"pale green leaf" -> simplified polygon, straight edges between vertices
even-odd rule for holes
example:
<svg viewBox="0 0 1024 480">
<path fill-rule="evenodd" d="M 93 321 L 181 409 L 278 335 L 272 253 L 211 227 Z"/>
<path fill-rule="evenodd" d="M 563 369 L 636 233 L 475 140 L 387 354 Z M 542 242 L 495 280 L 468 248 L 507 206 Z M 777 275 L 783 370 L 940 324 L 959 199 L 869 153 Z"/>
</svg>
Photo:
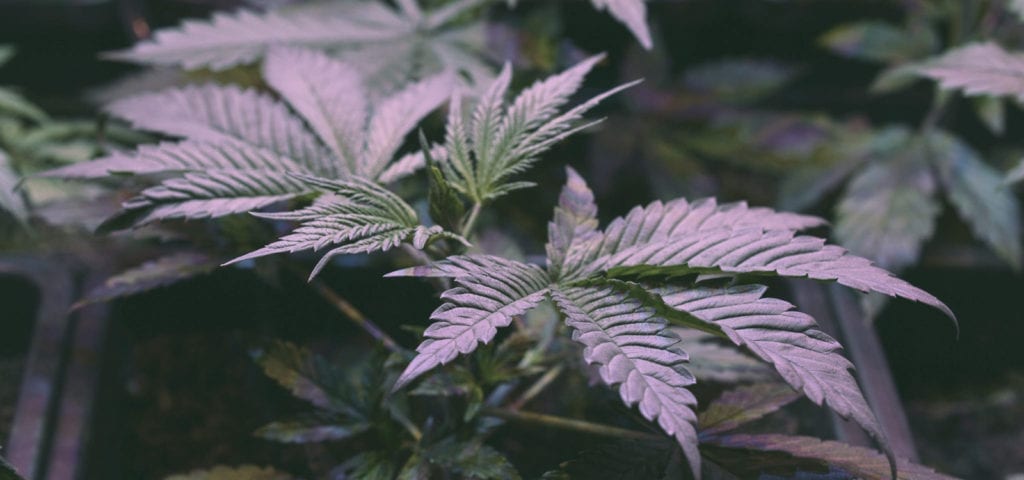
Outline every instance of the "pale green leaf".
<svg viewBox="0 0 1024 480">
<path fill-rule="evenodd" d="M 1005 185 L 1002 173 L 987 165 L 972 148 L 952 135 L 940 132 L 932 135 L 926 139 L 932 152 L 932 158 L 949 200 L 965 223 L 970 226 L 974 234 L 1015 269 L 1021 267 L 1021 244 L 1020 207 L 1016 196 Z"/>
</svg>

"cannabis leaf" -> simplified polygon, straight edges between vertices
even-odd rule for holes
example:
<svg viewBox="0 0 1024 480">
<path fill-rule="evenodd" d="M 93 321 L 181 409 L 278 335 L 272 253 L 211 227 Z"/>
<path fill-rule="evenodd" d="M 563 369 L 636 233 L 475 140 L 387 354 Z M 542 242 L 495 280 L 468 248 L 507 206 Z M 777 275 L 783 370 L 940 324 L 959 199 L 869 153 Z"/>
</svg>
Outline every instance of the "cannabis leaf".
<svg viewBox="0 0 1024 480">
<path fill-rule="evenodd" d="M 847 185 L 837 209 L 836 239 L 853 252 L 871 259 L 884 268 L 897 271 L 913 264 L 918 260 L 923 243 L 933 235 L 936 219 L 942 208 L 935 197 L 937 186 L 926 157 L 927 153 L 919 143 L 906 149 L 899 155 L 870 165 L 858 172 Z"/>
<path fill-rule="evenodd" d="M 970 226 L 974 234 L 1015 269 L 1020 268 L 1022 255 L 1020 240 L 1021 234 L 1019 201 L 1005 185 L 1002 173 L 985 164 L 971 147 L 954 136 L 941 132 L 935 132 L 927 138 L 939 176 L 947 197 L 963 221 Z"/>
<path fill-rule="evenodd" d="M 9 213 L 21 222 L 27 221 L 28 211 L 23 198 L 16 190 L 21 178 L 13 169 L 10 163 L 10 160 L 3 150 L 0 150 L 0 209 Z"/>
<path fill-rule="evenodd" d="M 368 106 L 360 75 L 349 66 L 318 52 L 285 47 L 271 49 L 264 65 L 264 76 L 286 103 L 261 93 L 230 86 L 208 85 L 178 88 L 121 100 L 108 107 L 111 113 L 141 128 L 187 139 L 182 141 L 142 147 L 132 155 L 119 154 L 51 171 L 46 175 L 70 178 L 94 178 L 116 173 L 171 176 L 125 203 L 125 211 L 107 225 L 111 228 L 143 224 L 163 219 L 216 217 L 255 210 L 280 201 L 315 192 L 311 186 L 293 175 L 312 175 L 330 178 L 366 178 L 370 180 L 395 180 L 423 165 L 423 154 L 414 154 L 390 163 L 406 135 L 421 118 L 445 101 L 453 85 L 453 76 L 444 73 L 414 84 L 377 103 Z"/>
<path fill-rule="evenodd" d="M 421 224 L 414 209 L 398 196 L 374 182 L 355 177 L 348 181 L 334 181 L 308 176 L 296 176 L 295 179 L 315 188 L 322 189 L 330 193 L 320 197 L 309 206 L 296 211 L 277 213 L 256 213 L 260 217 L 277 220 L 285 220 L 303 222 L 295 230 L 267 246 L 232 260 L 228 264 L 273 254 L 290 253 L 311 249 L 316 251 L 331 245 L 338 245 L 323 255 L 311 274 L 311 278 L 316 275 L 337 255 L 386 251 L 408 241 L 421 250 L 433 239 L 443 237 L 465 242 L 462 238 L 445 231 L 439 226 L 426 227 Z"/>
<path fill-rule="evenodd" d="M 183 474 L 169 476 L 164 480 L 294 480 L 295 477 L 268 467 L 262 467 L 250 465 L 243 465 L 238 467 L 218 466 L 208 470 L 198 470 Z"/>
<path fill-rule="evenodd" d="M 769 434 L 756 435 L 742 434 L 732 434 L 708 439 L 707 445 L 727 448 L 750 454 L 762 454 L 766 452 L 782 452 L 803 461 L 818 462 L 822 469 L 839 478 L 887 479 L 892 478 L 900 480 L 949 480 L 953 478 L 936 472 L 929 468 L 900 459 L 896 463 L 898 468 L 895 473 L 890 466 L 892 461 L 872 450 L 839 442 L 822 440 L 810 437 Z M 756 460 L 748 459 L 745 466 L 742 461 L 725 467 L 739 467 L 737 473 L 750 472 L 752 466 L 756 465 Z"/>
<path fill-rule="evenodd" d="M 219 262 L 204 254 L 193 252 L 182 252 L 161 257 L 146 262 L 136 267 L 124 271 L 107 279 L 100 285 L 91 290 L 72 307 L 76 308 L 128 296 L 162 287 L 209 272 L 218 266 Z"/>
<path fill-rule="evenodd" d="M 737 429 L 741 426 L 759 419 L 778 410 L 789 403 L 798 399 L 799 394 L 784 384 L 772 383 L 762 383 L 734 388 L 723 393 L 704 411 L 700 414 L 698 425 L 702 437 L 721 433 Z"/>
<path fill-rule="evenodd" d="M 507 63 L 497 78 L 480 97 L 470 119 L 465 120 L 460 96 L 457 92 L 451 100 L 446 136 L 447 161 L 440 163 L 446 177 L 458 191 L 476 203 L 492 200 L 511 191 L 532 186 L 529 182 L 513 182 L 510 178 L 531 166 L 541 154 L 554 144 L 575 133 L 599 122 L 595 121 L 578 124 L 583 115 L 605 98 L 638 83 L 634 82 L 614 88 L 562 113 L 560 109 L 580 87 L 584 77 L 604 56 L 598 54 L 583 61 L 562 73 L 537 82 L 523 91 L 509 104 L 505 99 L 511 79 L 511 66 Z"/>
<path fill-rule="evenodd" d="M 1024 56 L 1008 52 L 996 43 L 984 42 L 970 44 L 953 49 L 941 56 L 916 68 L 917 74 L 936 80 L 943 89 L 962 90 L 965 95 L 983 95 L 1010 96 L 1024 99 Z"/>
<path fill-rule="evenodd" d="M 422 11 L 414 1 L 397 2 L 397 9 L 382 1 L 341 2 L 257 12 L 243 9 L 232 13 L 216 13 L 208 20 L 187 20 L 178 27 L 157 30 L 151 40 L 140 42 L 131 49 L 108 54 L 109 58 L 151 65 L 173 65 L 189 69 L 206 68 L 222 70 L 238 65 L 253 63 L 264 58 L 277 46 L 316 48 L 345 61 L 359 70 L 372 91 L 387 94 L 411 82 L 448 70 L 464 72 L 475 85 L 482 85 L 492 76 L 491 68 L 481 55 L 485 41 L 482 22 L 464 23 L 459 17 L 483 4 L 481 0 L 463 0 L 426 12 Z"/>
<path fill-rule="evenodd" d="M 645 0 L 590 0 L 596 9 L 603 10 L 607 9 L 610 14 L 625 25 L 633 34 L 645 49 L 650 50 L 653 46 L 653 44 L 646 18 L 646 9 Z"/>
<path fill-rule="evenodd" d="M 643 277 L 695 273 L 780 275 L 832 280 L 857 288 L 925 302 L 948 313 L 948 308 L 935 298 L 862 259 L 812 237 L 794 237 L 794 230 L 820 225 L 821 219 L 735 204 L 717 205 L 713 200 L 658 202 L 634 209 L 625 217 L 613 220 L 603 232 L 598 230 L 593 196 L 583 180 L 572 169 L 549 228 L 548 269 L 487 255 L 455 256 L 433 264 L 396 271 L 387 276 L 434 276 L 455 278 L 458 286 L 441 295 L 446 302 L 439 307 L 416 356 L 396 383 L 398 389 L 429 370 L 494 339 L 496 328 L 510 324 L 509 315 L 521 315 L 548 295 L 564 317 L 574 339 L 584 345 L 583 359 L 600 367 L 602 380 L 617 388 L 626 405 L 638 404 L 642 414 L 676 439 L 684 451 L 695 476 L 700 472 L 692 394 L 685 388 L 696 381 L 684 365 L 688 358 L 670 324 L 720 335 L 772 365 L 788 383 L 810 399 L 860 423 L 889 453 L 884 436 L 850 372 L 852 365 L 838 353 L 841 345 L 818 329 L 812 317 L 792 310 L 792 304 L 762 296 L 767 288 L 759 285 L 739 285 L 716 289 L 680 279 L 672 282 L 632 281 L 616 277 Z"/>
</svg>

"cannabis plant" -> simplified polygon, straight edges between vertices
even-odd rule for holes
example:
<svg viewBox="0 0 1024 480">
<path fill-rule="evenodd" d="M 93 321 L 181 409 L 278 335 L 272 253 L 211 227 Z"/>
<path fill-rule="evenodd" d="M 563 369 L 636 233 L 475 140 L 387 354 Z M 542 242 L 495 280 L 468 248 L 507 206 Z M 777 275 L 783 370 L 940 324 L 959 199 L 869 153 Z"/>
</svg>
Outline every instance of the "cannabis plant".
<svg viewBox="0 0 1024 480">
<path fill-rule="evenodd" d="M 605 57 L 591 56 L 514 94 L 511 63 L 485 82 L 482 74 L 466 83 L 464 57 L 445 57 L 444 32 L 479 6 L 477 1 L 455 2 L 424 11 L 413 0 L 394 3 L 362 2 L 226 15 L 163 33 L 118 56 L 144 62 L 216 69 L 259 61 L 261 81 L 249 88 L 212 83 L 177 87 L 119 99 L 106 108 L 111 115 L 168 140 L 47 172 L 44 176 L 121 184 L 134 193 L 101 229 L 108 232 L 203 225 L 219 236 L 241 222 L 245 233 L 220 242 L 182 234 L 202 252 L 150 262 L 113 280 L 82 301 L 101 301 L 159 286 L 210 268 L 212 259 L 247 268 L 280 267 L 283 254 L 325 251 L 310 273 L 311 287 L 374 337 L 386 351 L 353 363 L 282 341 L 254 348 L 253 357 L 271 379 L 309 405 L 307 410 L 264 426 L 255 435 L 279 443 L 326 444 L 318 477 L 372 479 L 521 478 L 513 461 L 497 448 L 496 431 L 511 423 L 564 429 L 633 443 L 610 447 L 621 452 L 642 451 L 645 465 L 633 471 L 668 478 L 826 471 L 842 478 L 943 478 L 928 469 L 896 459 L 837 342 L 774 291 L 778 278 L 809 279 L 923 303 L 954 317 L 940 300 L 858 255 L 799 232 L 826 224 L 821 218 L 705 198 L 651 202 L 599 227 L 595 197 L 581 175 L 571 168 L 548 227 L 543 260 L 489 252 L 481 230 L 487 208 L 532 184 L 521 177 L 558 143 L 599 123 L 584 116 L 606 98 L 637 84 L 625 83 L 578 103 L 573 102 L 586 77 Z M 428 277 L 443 302 L 433 313 L 416 350 L 407 349 L 317 277 L 340 256 L 400 250 L 407 254 L 390 277 Z M 862 426 L 883 452 L 805 437 L 736 433 L 738 428 L 779 409 L 801 395 Z M 609 425 L 582 419 L 587 409 L 570 410 L 574 418 L 522 410 L 549 389 L 581 403 L 598 404 L 603 390 L 587 387 L 587 379 L 618 394 Z M 628 24 L 644 46 L 650 46 L 642 1 L 594 1 Z M 196 471 L 179 478 L 290 478 L 289 474 L 253 466 Z M 545 473 L 545 478 L 595 478 L 593 449 Z M 698 414 L 698 404 L 713 398 L 695 386 L 755 380 L 763 384 L 727 390 Z M 447 103 L 443 140 L 430 142 L 428 116 Z M 395 55 L 417 38 L 415 62 Z M 394 75 L 383 63 L 417 67 Z M 602 472 L 637 464 L 622 459 Z M 421 125 L 418 142 L 406 137 Z M 362 63 L 368 54 L 382 63 Z"/>
</svg>

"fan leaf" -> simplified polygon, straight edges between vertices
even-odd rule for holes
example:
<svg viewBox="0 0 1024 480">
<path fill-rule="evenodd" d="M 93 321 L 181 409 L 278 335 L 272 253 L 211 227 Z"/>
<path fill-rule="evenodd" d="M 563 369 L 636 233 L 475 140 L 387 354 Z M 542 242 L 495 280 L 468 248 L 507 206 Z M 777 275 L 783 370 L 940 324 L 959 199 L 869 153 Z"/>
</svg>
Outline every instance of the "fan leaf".
<svg viewBox="0 0 1024 480">
<path fill-rule="evenodd" d="M 706 288 L 661 287 L 651 288 L 669 305 L 722 328 L 733 342 L 748 349 L 753 354 L 772 365 L 787 382 L 817 404 L 826 405 L 842 417 L 854 420 L 882 445 L 891 457 L 886 437 L 850 371 L 854 366 L 838 352 L 842 345 L 819 330 L 814 319 L 803 313 L 792 310 L 793 305 L 780 300 L 762 297 L 766 288 L 757 284 L 718 289 Z"/>
<path fill-rule="evenodd" d="M 695 476 L 700 474 L 700 457 L 695 427 L 696 415 L 693 411 L 697 399 L 686 389 L 696 381 L 684 365 L 688 358 L 687 354 L 677 347 L 679 340 L 670 332 L 666 321 L 656 316 L 655 309 L 647 307 L 637 300 L 609 287 L 585 287 L 581 288 L 559 288 L 552 291 L 551 295 L 557 307 L 563 314 L 575 340 L 585 346 L 583 357 L 589 363 L 598 365 L 602 380 L 610 386 L 617 386 L 623 402 L 628 406 L 638 405 L 642 416 L 657 423 L 665 432 L 674 437 L 684 451 Z"/>
<path fill-rule="evenodd" d="M 364 131 L 368 108 L 366 95 L 359 74 L 352 68 L 319 52 L 304 49 L 279 47 L 271 49 L 263 65 L 263 77 L 308 124 L 324 144 L 328 146 L 338 158 L 345 161 L 348 173 L 355 173 L 362 153 Z"/>
<path fill-rule="evenodd" d="M 936 472 L 928 468 L 901 459 L 897 460 L 898 472 L 894 474 L 890 467 L 890 460 L 872 450 L 833 441 L 825 441 L 810 437 L 777 435 L 752 435 L 737 434 L 708 439 L 709 444 L 727 448 L 757 451 L 783 452 L 799 458 L 822 461 L 841 470 L 829 472 L 841 475 L 872 480 L 883 480 L 893 478 L 900 480 L 953 480 L 953 478 Z"/>
<path fill-rule="evenodd" d="M 396 382 L 395 389 L 401 388 L 419 376 L 440 365 L 447 364 L 461 354 L 469 354 L 481 343 L 488 343 L 495 337 L 498 328 L 508 326 L 514 316 L 521 315 L 539 304 L 548 294 L 548 278 L 545 272 L 536 266 L 490 256 L 464 256 L 451 258 L 444 262 L 428 267 L 433 270 L 408 270 L 396 272 L 389 276 L 408 274 L 419 276 L 423 272 L 455 278 L 457 286 L 444 292 L 441 298 L 447 301 L 431 315 L 433 322 L 424 333 L 425 339 L 417 349 L 418 353 Z"/>
<path fill-rule="evenodd" d="M 177 88 L 130 97 L 113 103 L 106 108 L 113 115 L 129 122 L 135 127 L 174 136 L 220 144 L 239 142 L 268 150 L 317 172 L 327 169 L 327 173 L 333 172 L 328 153 L 306 129 L 301 120 L 294 116 L 285 105 L 264 94 L 236 87 L 207 84 Z"/>
</svg>

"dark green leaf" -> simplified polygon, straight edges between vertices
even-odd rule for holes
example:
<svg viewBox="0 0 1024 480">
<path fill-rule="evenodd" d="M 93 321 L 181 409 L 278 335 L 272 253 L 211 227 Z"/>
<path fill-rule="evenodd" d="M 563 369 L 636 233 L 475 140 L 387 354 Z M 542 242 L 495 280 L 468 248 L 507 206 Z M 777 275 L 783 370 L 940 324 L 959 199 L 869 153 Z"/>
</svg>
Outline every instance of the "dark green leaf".
<svg viewBox="0 0 1024 480">
<path fill-rule="evenodd" d="M 778 410 L 791 402 L 800 398 L 800 394 L 787 385 L 780 383 L 764 383 L 739 387 L 725 392 L 712 402 L 710 406 L 698 416 L 698 429 L 702 435 L 715 435 L 727 432 L 759 419 Z"/>
<path fill-rule="evenodd" d="M 467 441 L 460 441 L 449 438 L 431 447 L 424 455 L 433 463 L 452 473 L 459 474 L 463 478 L 475 480 L 518 480 L 520 477 L 514 466 L 508 461 L 506 457 L 496 450 L 475 440 Z"/>
<path fill-rule="evenodd" d="M 122 272 L 109 278 L 102 284 L 93 289 L 74 305 L 75 309 L 89 304 L 98 303 L 129 296 L 166 286 L 210 272 L 221 263 L 202 253 L 184 252 L 161 257 L 144 263 L 134 268 Z"/>
<path fill-rule="evenodd" d="M 234 467 L 218 466 L 208 470 L 197 470 L 189 473 L 169 476 L 164 480 L 296 480 L 293 476 L 273 469 L 269 467 L 260 467 L 249 465 Z"/>
<path fill-rule="evenodd" d="M 921 27 L 910 30 L 879 21 L 863 21 L 840 26 L 829 31 L 820 40 L 823 45 L 839 55 L 877 62 L 900 62 L 915 59 L 929 54 L 938 46 L 938 40 L 929 27 Z"/>
<path fill-rule="evenodd" d="M 758 452 L 783 452 L 801 459 L 819 460 L 833 467 L 832 474 L 841 478 L 855 478 L 867 480 L 890 480 L 890 467 L 886 457 L 872 450 L 832 441 L 825 441 L 808 437 L 777 435 L 728 435 L 711 439 L 707 443 L 723 447 Z M 952 480 L 952 477 L 937 473 L 928 468 L 900 459 L 898 463 L 898 474 L 896 478 L 900 480 Z M 748 458 L 745 463 L 749 465 L 758 465 Z M 798 474 L 792 478 L 800 478 Z"/>
<path fill-rule="evenodd" d="M 262 427 L 255 432 L 256 436 L 266 439 L 286 443 L 311 443 L 342 440 L 351 437 L 367 430 L 372 426 L 368 423 L 362 422 L 355 423 L 347 422 L 342 418 L 329 415 L 305 415 L 286 420 L 274 422 Z"/>
</svg>

